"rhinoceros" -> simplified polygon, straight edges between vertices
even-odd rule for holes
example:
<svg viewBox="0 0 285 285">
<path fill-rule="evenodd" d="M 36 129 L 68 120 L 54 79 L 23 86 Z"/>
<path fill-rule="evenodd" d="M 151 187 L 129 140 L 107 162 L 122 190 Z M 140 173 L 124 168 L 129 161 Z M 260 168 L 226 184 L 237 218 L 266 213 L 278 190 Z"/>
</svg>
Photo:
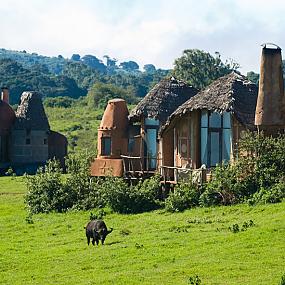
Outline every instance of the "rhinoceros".
<svg viewBox="0 0 285 285">
<path fill-rule="evenodd" d="M 85 230 L 86 228 L 86 234 L 88 246 L 90 244 L 90 240 L 92 237 L 92 244 L 95 245 L 95 241 L 98 246 L 99 242 L 100 239 L 103 246 L 107 235 L 111 233 L 114 230 L 111 227 L 109 231 L 104 221 L 102 220 L 92 220 L 86 225 Z"/>
</svg>

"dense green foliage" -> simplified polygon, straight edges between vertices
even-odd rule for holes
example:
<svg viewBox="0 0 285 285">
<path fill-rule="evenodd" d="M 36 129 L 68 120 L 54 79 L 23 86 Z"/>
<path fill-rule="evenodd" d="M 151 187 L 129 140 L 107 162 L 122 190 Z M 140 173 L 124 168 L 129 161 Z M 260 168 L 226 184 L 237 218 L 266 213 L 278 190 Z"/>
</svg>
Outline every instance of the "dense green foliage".
<svg viewBox="0 0 285 285">
<path fill-rule="evenodd" d="M 152 210 L 157 208 L 159 204 L 157 201 L 159 190 L 159 176 L 155 176 L 140 183 L 135 186 L 130 186 L 121 178 L 108 177 L 104 178 L 90 178 L 89 167 L 92 159 L 94 155 L 86 153 L 85 154 L 73 155 L 66 159 L 67 176 L 63 179 L 61 170 L 57 161 L 49 161 L 45 167 L 39 169 L 36 175 L 26 176 L 28 191 L 25 200 L 30 213 L 42 213 L 54 211 L 59 212 L 64 212 L 70 209 L 81 209 L 85 210 L 109 206 L 114 212 L 125 213 L 137 213 Z"/>
<path fill-rule="evenodd" d="M 181 57 L 175 60 L 174 64 L 173 75 L 182 80 L 183 80 L 198 89 L 202 89 L 218 78 L 229 73 L 234 70 L 238 70 L 239 65 L 231 60 L 224 63 L 221 59 L 220 53 L 216 52 L 214 56 L 207 52 L 201 50 L 195 49 L 188 49 L 183 51 L 183 53 Z"/>
<path fill-rule="evenodd" d="M 248 199 L 249 204 L 264 203 L 273 203 L 280 202 L 285 196 L 285 185 L 284 181 L 285 165 L 285 136 L 281 135 L 274 137 L 266 136 L 262 133 L 246 133 L 243 139 L 239 143 L 239 151 L 238 158 L 234 163 L 226 165 L 224 164 L 216 167 L 212 174 L 212 178 L 210 182 L 206 184 L 206 190 L 201 196 L 200 201 L 202 206 L 221 205 L 227 205 L 242 202 Z"/>
<path fill-rule="evenodd" d="M 112 84 L 99 83 L 95 83 L 91 88 L 88 93 L 87 97 L 88 105 L 91 108 L 105 108 L 105 107 L 110 99 L 119 98 L 124 99 L 127 103 L 132 104 L 134 104 L 138 102 L 138 98 L 134 96 L 132 90 L 128 89 L 124 89 L 120 87 L 118 87 Z"/>
<path fill-rule="evenodd" d="M 141 284 L 149 285 L 156 284 L 182 285 L 200 279 L 202 284 L 212 285 L 223 284 L 231 285 L 242 284 L 258 285 L 263 284 L 281 285 L 281 279 L 284 274 L 284 257 L 285 203 L 251 206 L 245 204 L 228 207 L 202 208 L 194 208 L 181 213 L 166 213 L 162 210 L 140 214 L 132 215 L 111 214 L 107 210 L 104 219 L 108 227 L 113 227 L 114 231 L 108 236 L 104 246 L 87 246 L 84 227 L 89 220 L 90 211 L 70 211 L 63 214 L 53 213 L 28 216 L 24 206 L 25 184 L 20 177 L 0 177 L 0 268 L 0 284 L 68 284 L 72 285 L 101 284 L 130 284 L 134 285 Z M 255 225 L 242 232 L 243 225 L 251 220 Z M 230 230 L 236 223 L 241 230 L 235 233 Z"/>
<path fill-rule="evenodd" d="M 77 86 L 74 80 L 63 75 L 54 75 L 49 72 L 44 66 L 40 65 L 36 65 L 31 68 L 24 67 L 19 63 L 10 59 L 2 59 L 0 62 L 0 82 L 1 86 L 7 86 L 10 91 L 10 103 L 15 104 L 19 102 L 20 95 L 25 91 L 38 91 L 42 93 L 44 97 L 68 96 L 73 98 L 77 98 L 86 94 L 86 92 Z"/>
<path fill-rule="evenodd" d="M 166 211 L 172 212 L 176 212 L 183 211 L 199 205 L 199 198 L 201 193 L 199 192 L 201 191 L 200 187 L 190 182 L 182 182 L 176 186 L 173 192 L 171 192 L 165 201 L 165 207 Z"/>
<path fill-rule="evenodd" d="M 108 56 L 104 56 L 107 60 L 106 65 L 94 55 L 86 55 L 82 57 L 78 54 L 74 54 L 70 59 L 65 59 L 60 55 L 57 57 L 48 57 L 35 54 L 30 54 L 24 51 L 22 52 L 0 49 L 0 84 L 9 88 L 11 92 L 11 100 L 12 104 L 18 103 L 19 98 L 22 92 L 32 90 L 38 91 L 42 93 L 44 97 L 49 97 L 66 96 L 76 98 L 86 95 L 88 91 L 95 84 L 104 84 L 113 85 L 112 88 L 121 88 L 126 89 L 129 97 L 144 97 L 153 85 L 159 81 L 168 74 L 168 70 L 156 69 L 154 65 L 148 64 L 144 72 L 140 71 L 137 63 L 133 61 L 123 62 L 117 65 L 117 60 Z"/>
</svg>

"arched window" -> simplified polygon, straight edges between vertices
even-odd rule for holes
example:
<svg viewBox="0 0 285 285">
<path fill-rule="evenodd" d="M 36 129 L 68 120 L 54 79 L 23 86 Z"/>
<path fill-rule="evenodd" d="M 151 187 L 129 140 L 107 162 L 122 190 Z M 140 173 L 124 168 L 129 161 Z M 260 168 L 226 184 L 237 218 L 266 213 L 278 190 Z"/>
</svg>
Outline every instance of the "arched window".
<svg viewBox="0 0 285 285">
<path fill-rule="evenodd" d="M 204 164 L 208 167 L 217 166 L 215 165 L 224 161 L 230 161 L 231 145 L 231 116 L 229 112 L 225 112 L 221 114 L 216 112 L 212 112 L 204 109 L 201 113 L 201 164 Z"/>
</svg>

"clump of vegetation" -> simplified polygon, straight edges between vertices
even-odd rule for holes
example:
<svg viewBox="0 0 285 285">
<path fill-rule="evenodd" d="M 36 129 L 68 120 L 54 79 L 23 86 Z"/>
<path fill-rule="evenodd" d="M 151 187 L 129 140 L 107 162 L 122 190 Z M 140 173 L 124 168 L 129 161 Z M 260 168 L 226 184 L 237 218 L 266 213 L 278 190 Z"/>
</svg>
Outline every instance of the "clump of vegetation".
<svg viewBox="0 0 285 285">
<path fill-rule="evenodd" d="M 284 181 L 285 165 L 285 135 L 280 135 L 277 137 L 268 137 L 261 133 L 246 133 L 244 138 L 239 143 L 239 151 L 238 158 L 233 164 L 223 164 L 215 168 L 212 173 L 212 179 L 205 186 L 205 190 L 199 199 L 202 206 L 225 205 L 229 205 L 239 203 L 248 200 L 250 205 L 264 203 L 274 203 L 282 201 L 285 196 L 285 185 Z"/>
<path fill-rule="evenodd" d="M 158 197 L 160 184 L 159 186 L 160 179 L 158 175 L 156 175 L 139 183 L 135 185 L 128 186 L 122 179 L 118 178 L 107 178 L 104 184 L 106 204 L 112 208 L 115 212 L 124 213 L 136 213 L 148 211 L 153 210 L 159 207 Z"/>
<path fill-rule="evenodd" d="M 283 180 L 272 185 L 272 187 L 266 189 L 262 187 L 261 189 L 252 195 L 248 201 L 248 204 L 251 205 L 260 204 L 277 203 L 281 202 L 284 197 L 285 199 L 285 182 L 284 184 Z"/>
<path fill-rule="evenodd" d="M 66 160 L 67 175 L 63 178 L 61 169 L 58 162 L 54 160 L 49 161 L 45 167 L 39 169 L 36 175 L 30 176 L 26 176 L 26 180 L 28 191 L 25 198 L 28 210 L 32 213 L 45 213 L 53 211 L 60 212 L 64 212 L 70 209 L 88 210 L 96 208 L 100 210 L 92 217 L 102 218 L 103 212 L 102 208 L 109 206 L 114 212 L 125 213 L 136 213 L 143 212 L 155 209 L 159 207 L 158 197 L 159 189 L 159 176 L 155 176 L 142 182 L 135 186 L 130 186 L 121 178 L 114 177 L 98 178 L 90 178 L 89 170 L 93 155 L 88 154 L 74 155 L 70 156 Z"/>
<path fill-rule="evenodd" d="M 198 275 L 194 276 L 190 276 L 188 282 L 189 284 L 194 285 L 201 285 L 202 283 L 202 282 Z"/>
<path fill-rule="evenodd" d="M 175 187 L 173 192 L 170 193 L 168 197 L 165 201 L 165 207 L 166 211 L 173 212 L 182 211 L 189 208 L 193 207 L 198 206 L 199 202 L 200 190 L 198 186 L 189 181 L 190 182 L 184 182 L 179 184 Z"/>
<path fill-rule="evenodd" d="M 254 226 L 255 225 L 253 221 L 251 220 L 247 221 L 249 222 L 243 222 L 242 226 L 238 226 L 240 225 L 236 223 L 229 227 L 229 230 L 234 233 L 237 233 L 241 231 L 245 231 L 249 228 Z"/>
</svg>

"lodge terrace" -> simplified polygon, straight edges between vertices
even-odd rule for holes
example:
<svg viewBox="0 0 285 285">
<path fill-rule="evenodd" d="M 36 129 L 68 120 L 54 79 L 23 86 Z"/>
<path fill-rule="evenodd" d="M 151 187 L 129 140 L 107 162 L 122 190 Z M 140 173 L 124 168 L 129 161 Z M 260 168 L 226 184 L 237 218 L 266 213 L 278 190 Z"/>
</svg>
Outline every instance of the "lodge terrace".
<svg viewBox="0 0 285 285">
<path fill-rule="evenodd" d="M 199 184 L 204 181 L 211 168 L 223 161 L 229 161 L 235 159 L 235 153 L 238 147 L 238 142 L 244 131 L 263 131 L 268 135 L 274 135 L 285 130 L 285 103 L 282 66 L 281 49 L 274 45 L 264 44 L 262 49 L 259 88 L 245 77 L 237 72 L 233 72 L 218 79 L 200 92 L 186 83 L 172 77 L 163 80 L 154 87 L 129 114 L 125 101 L 121 99 L 114 99 L 109 101 L 103 116 L 98 132 L 98 155 L 91 165 L 91 176 L 104 176 L 108 175 L 125 177 L 127 179 L 140 179 L 152 175 L 156 172 L 160 173 L 164 182 L 174 184 L 185 177 L 192 176 Z"/>
</svg>

